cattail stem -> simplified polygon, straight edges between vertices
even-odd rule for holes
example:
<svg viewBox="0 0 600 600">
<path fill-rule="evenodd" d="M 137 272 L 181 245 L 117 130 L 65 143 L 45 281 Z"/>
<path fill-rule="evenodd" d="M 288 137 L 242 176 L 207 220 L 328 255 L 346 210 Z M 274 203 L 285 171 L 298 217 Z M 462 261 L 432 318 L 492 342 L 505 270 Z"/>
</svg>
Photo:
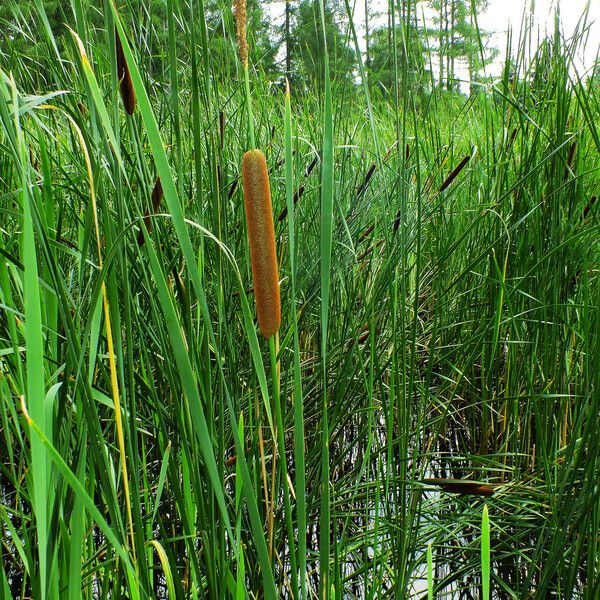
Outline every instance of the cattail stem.
<svg viewBox="0 0 600 600">
<path fill-rule="evenodd" d="M 251 148 L 255 148 L 255 143 L 254 128 L 252 108 L 248 65 L 247 62 L 244 68 L 244 73 L 246 96 L 246 102 L 248 122 L 249 143 Z"/>
<path fill-rule="evenodd" d="M 278 331 L 281 322 L 279 285 L 275 239 L 269 180 L 266 161 L 263 153 L 259 150 L 252 150 L 245 153 L 242 164 L 242 177 L 252 272 L 257 314 L 260 330 L 265 338 L 270 338 Z"/>
<path fill-rule="evenodd" d="M 273 543 L 274 521 L 275 506 L 277 501 L 276 496 L 275 485 L 278 454 L 282 449 L 278 447 L 279 427 L 279 420 L 276 415 L 275 431 L 273 433 L 272 445 L 273 444 L 272 460 L 271 487 L 271 501 L 270 505 L 271 509 L 268 522 L 269 528 L 268 536 L 269 538 L 269 555 L 272 560 L 273 554 Z M 277 335 L 270 337 L 269 341 L 272 375 L 272 393 L 275 412 L 277 413 L 277 408 L 280 402 L 279 398 L 280 384 L 278 375 L 279 371 L 279 364 L 277 361 L 277 351 L 275 347 L 275 342 Z"/>
</svg>

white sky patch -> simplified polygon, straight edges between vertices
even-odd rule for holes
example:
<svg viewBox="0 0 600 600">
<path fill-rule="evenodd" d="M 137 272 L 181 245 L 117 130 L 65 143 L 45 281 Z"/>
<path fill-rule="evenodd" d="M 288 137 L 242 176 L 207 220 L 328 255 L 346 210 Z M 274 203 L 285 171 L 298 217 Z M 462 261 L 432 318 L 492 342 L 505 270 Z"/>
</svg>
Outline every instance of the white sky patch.
<svg viewBox="0 0 600 600">
<path fill-rule="evenodd" d="M 498 58 L 485 69 L 489 75 L 498 76 L 505 61 L 507 40 L 507 31 L 512 30 L 512 51 L 514 56 L 524 22 L 532 24 L 532 37 L 528 51 L 532 53 L 540 41 L 554 32 L 554 19 L 557 8 L 559 16 L 561 33 L 565 39 L 571 38 L 577 29 L 581 30 L 581 19 L 588 4 L 586 29 L 573 62 L 579 76 L 589 74 L 598 60 L 600 48 L 600 0 L 564 0 L 491 0 L 487 9 L 478 14 L 478 22 L 480 29 L 491 34 L 487 44 L 499 50 Z M 356 26 L 359 46 L 364 53 L 365 46 L 364 30 L 365 14 L 365 0 L 357 0 L 350 5 L 354 7 L 353 19 Z M 386 25 L 388 0 L 368 0 L 369 13 L 380 15 L 370 19 L 369 28 Z M 285 1 L 276 1 L 265 6 L 275 25 L 283 24 Z M 424 18 L 431 26 L 431 18 L 435 14 L 423 0 L 417 2 L 418 19 Z M 466 69 L 458 64 L 457 76 L 465 81 L 468 77 Z"/>
</svg>

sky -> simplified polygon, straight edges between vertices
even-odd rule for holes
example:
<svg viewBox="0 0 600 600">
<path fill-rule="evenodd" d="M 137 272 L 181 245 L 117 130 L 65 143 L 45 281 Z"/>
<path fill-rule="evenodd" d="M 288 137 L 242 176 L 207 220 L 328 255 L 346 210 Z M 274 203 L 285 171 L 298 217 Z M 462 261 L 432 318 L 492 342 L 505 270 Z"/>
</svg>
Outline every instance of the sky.
<svg viewBox="0 0 600 600">
<path fill-rule="evenodd" d="M 505 58 L 507 30 L 512 29 L 513 35 L 513 47 L 516 46 L 523 19 L 532 20 L 535 39 L 539 35 L 540 40 L 544 38 L 546 33 L 554 32 L 554 15 L 558 7 L 562 33 L 567 38 L 571 37 L 586 7 L 588 0 L 490 0 L 487 9 L 478 15 L 479 29 L 492 33 L 488 43 L 500 51 L 497 59 L 487 69 L 488 75 L 498 76 Z M 574 65 L 580 75 L 585 76 L 585 71 L 590 71 L 598 58 L 600 46 L 600 0 L 589 0 L 587 43 L 581 45 L 581 50 L 574 60 Z M 354 1 L 354 22 L 358 27 L 359 44 L 364 52 L 364 30 L 365 0 L 350 0 L 351 7 Z M 379 25 L 385 25 L 387 21 L 386 12 L 389 0 L 367 0 L 370 13 L 382 12 L 381 18 L 370 20 L 370 28 Z M 275 2 L 270 9 L 271 14 L 276 23 L 282 22 L 285 2 Z M 434 13 L 427 7 L 427 2 L 419 1 L 417 9 L 419 18 L 424 17 L 427 22 Z M 466 70 L 458 71 L 458 77 L 467 78 Z"/>
</svg>

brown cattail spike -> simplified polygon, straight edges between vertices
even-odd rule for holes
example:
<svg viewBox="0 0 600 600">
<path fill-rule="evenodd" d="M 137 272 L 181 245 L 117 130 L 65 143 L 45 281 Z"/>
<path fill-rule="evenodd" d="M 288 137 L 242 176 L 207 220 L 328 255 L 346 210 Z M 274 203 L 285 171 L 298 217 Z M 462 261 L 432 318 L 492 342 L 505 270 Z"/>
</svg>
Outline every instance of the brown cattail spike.
<svg viewBox="0 0 600 600">
<path fill-rule="evenodd" d="M 121 41 L 118 32 L 115 27 L 116 58 L 117 66 L 117 76 L 119 81 L 120 91 L 123 103 L 126 110 L 130 116 L 134 113 L 136 106 L 136 96 L 131 77 L 126 61 Z"/>
<path fill-rule="evenodd" d="M 293 199 L 294 207 L 298 201 L 302 196 L 305 190 L 305 186 L 301 185 L 293 194 Z M 278 222 L 284 221 L 288 214 L 288 210 L 286 205 L 282 210 L 278 217 Z"/>
<path fill-rule="evenodd" d="M 585 207 L 581 216 L 581 221 L 585 220 L 596 203 L 597 197 L 596 195 L 592 195 L 590 199 Z"/>
<path fill-rule="evenodd" d="M 368 185 L 370 180 L 372 177 L 377 167 L 377 163 L 372 163 L 369 169 L 366 174 L 365 178 L 361 184 L 358 188 L 356 193 L 357 197 L 359 196 L 364 192 Z"/>
<path fill-rule="evenodd" d="M 281 319 L 279 282 L 269 179 L 265 155 L 259 150 L 251 150 L 244 154 L 242 165 L 242 178 L 251 263 L 258 321 L 261 332 L 265 338 L 270 338 L 279 330 Z"/>
<path fill-rule="evenodd" d="M 224 147 L 225 133 L 225 114 L 223 110 L 222 109 L 219 113 L 219 119 L 220 141 L 220 147 L 222 151 Z"/>
<path fill-rule="evenodd" d="M 302 196 L 305 190 L 305 186 L 301 185 L 293 194 L 293 201 L 294 207 Z M 318 159 L 318 155 L 314 157 L 314 158 L 305 170 L 304 177 L 309 177 L 317 163 Z M 278 222 L 283 221 L 287 216 L 288 212 L 287 205 L 282 210 L 278 217 Z"/>
<path fill-rule="evenodd" d="M 575 156 L 576 146 L 577 145 L 576 141 L 573 141 L 569 148 L 567 160 L 567 163 L 564 170 L 564 179 L 567 180 L 569 175 L 572 171 L 573 161 Z"/>
<path fill-rule="evenodd" d="M 449 175 L 439 188 L 439 192 L 444 191 L 454 180 L 462 170 L 467 164 L 471 158 L 471 155 L 466 155 Z"/>
<path fill-rule="evenodd" d="M 230 200 L 233 196 L 238 186 L 238 179 L 234 180 L 229 189 L 228 194 L 228 200 Z"/>
<path fill-rule="evenodd" d="M 158 210 L 164 194 L 161 182 L 160 177 L 157 177 L 151 196 L 152 212 L 156 213 Z M 149 234 L 152 232 L 152 224 L 149 211 L 146 209 L 144 216 L 144 225 Z M 139 246 L 143 245 L 145 240 L 143 232 L 140 228 L 137 241 Z"/>
<path fill-rule="evenodd" d="M 234 0 L 234 8 L 236 27 L 236 33 L 240 56 L 241 61 L 244 68 L 248 69 L 248 56 L 247 29 L 247 17 L 246 0 Z"/>
<path fill-rule="evenodd" d="M 358 242 L 360 243 L 361 242 L 371 234 L 375 227 L 375 224 L 373 223 L 364 231 L 362 233 L 359 238 Z"/>
<path fill-rule="evenodd" d="M 311 162 L 308 166 L 305 171 L 305 177 L 306 177 L 310 176 L 316 165 L 319 157 L 320 156 L 316 155 L 315 156 Z"/>
<path fill-rule="evenodd" d="M 160 206 L 160 204 L 163 198 L 164 194 L 160 177 L 157 177 L 152 193 L 151 200 L 153 212 L 157 212 Z"/>
<path fill-rule="evenodd" d="M 463 480 L 439 479 L 433 478 L 422 479 L 422 483 L 434 485 L 447 492 L 463 495 L 471 495 L 486 496 L 488 497 L 494 495 L 495 491 L 494 487 L 473 481 Z"/>
</svg>

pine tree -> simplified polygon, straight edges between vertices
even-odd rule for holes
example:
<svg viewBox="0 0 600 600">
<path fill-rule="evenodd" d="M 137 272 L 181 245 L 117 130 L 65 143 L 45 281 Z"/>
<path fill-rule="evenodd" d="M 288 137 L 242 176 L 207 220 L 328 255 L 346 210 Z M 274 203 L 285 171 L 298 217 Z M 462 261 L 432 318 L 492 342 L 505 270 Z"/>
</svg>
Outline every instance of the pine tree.
<svg viewBox="0 0 600 600">
<path fill-rule="evenodd" d="M 431 78 L 431 72 L 425 68 L 426 63 L 425 58 L 426 46 L 423 39 L 423 31 L 413 26 L 396 25 L 395 36 L 392 36 L 388 27 L 380 27 L 372 31 L 371 35 L 369 80 L 372 86 L 376 87 L 386 94 L 393 93 L 395 84 L 400 86 L 400 94 L 415 92 L 420 96 L 428 91 Z M 398 72 L 398 77 L 396 77 L 394 58 L 393 38 L 397 44 L 395 49 Z"/>
<path fill-rule="evenodd" d="M 298 85 L 304 82 L 305 87 L 314 82 L 318 83 L 323 81 L 323 31 L 319 9 L 318 0 L 301 0 L 298 6 L 296 22 L 291 37 L 291 58 L 290 62 L 292 77 Z M 347 37 L 343 32 L 341 26 L 343 11 L 341 3 L 330 1 L 325 3 L 325 35 L 330 61 L 330 69 L 332 80 L 339 82 L 351 82 L 356 64 L 354 51 L 349 47 Z"/>
<path fill-rule="evenodd" d="M 487 6 L 490 0 L 430 0 L 429 4 L 436 11 L 437 15 L 434 19 L 435 28 L 429 31 L 434 40 L 434 46 L 429 48 L 437 53 L 438 63 L 438 87 L 453 90 L 458 89 L 456 73 L 458 61 L 465 63 L 468 68 L 472 92 L 475 85 L 481 78 L 481 70 L 495 58 L 497 51 L 494 49 L 486 49 L 485 44 L 490 34 L 481 30 L 477 27 L 474 13 L 481 13 Z M 485 52 L 482 57 L 482 47 Z"/>
</svg>

